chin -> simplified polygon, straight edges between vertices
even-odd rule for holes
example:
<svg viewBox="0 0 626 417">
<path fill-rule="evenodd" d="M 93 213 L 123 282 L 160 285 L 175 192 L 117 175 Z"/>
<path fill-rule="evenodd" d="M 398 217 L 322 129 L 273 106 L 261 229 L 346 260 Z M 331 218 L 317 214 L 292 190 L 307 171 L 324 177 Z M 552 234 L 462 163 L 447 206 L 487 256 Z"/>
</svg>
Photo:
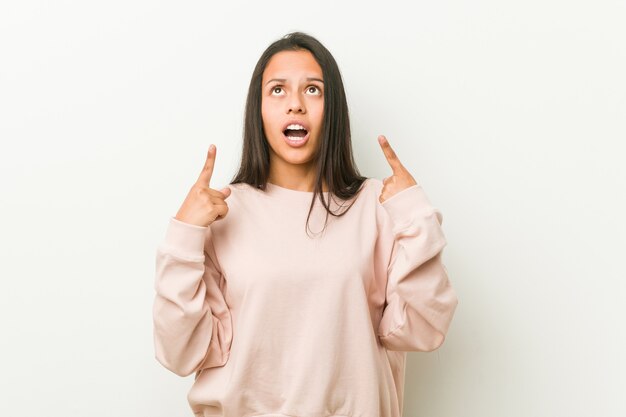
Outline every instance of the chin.
<svg viewBox="0 0 626 417">
<path fill-rule="evenodd" d="M 286 162 L 290 164 L 297 165 L 301 165 L 313 162 L 313 155 L 309 153 L 305 154 L 296 155 L 292 155 L 288 152 L 278 156 Z"/>
<path fill-rule="evenodd" d="M 315 145 L 310 142 L 301 147 L 292 147 L 285 143 L 283 139 L 279 138 L 278 146 L 271 146 L 271 151 L 274 155 L 287 162 L 294 164 L 301 164 L 309 162 L 314 159 L 315 153 L 313 146 Z"/>
</svg>

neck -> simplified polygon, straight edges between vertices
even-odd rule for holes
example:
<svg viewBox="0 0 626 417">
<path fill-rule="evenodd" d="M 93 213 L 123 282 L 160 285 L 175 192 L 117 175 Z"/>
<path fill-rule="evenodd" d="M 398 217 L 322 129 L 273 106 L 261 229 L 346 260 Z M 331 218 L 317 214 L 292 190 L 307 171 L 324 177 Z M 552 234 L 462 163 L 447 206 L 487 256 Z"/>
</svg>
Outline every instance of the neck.
<svg viewBox="0 0 626 417">
<path fill-rule="evenodd" d="M 268 181 L 281 187 L 299 191 L 313 192 L 315 184 L 315 166 L 312 164 L 306 164 L 298 165 L 274 163 L 274 160 L 270 165 L 270 172 L 268 177 Z M 322 191 L 326 192 L 328 188 L 324 180 Z"/>
</svg>

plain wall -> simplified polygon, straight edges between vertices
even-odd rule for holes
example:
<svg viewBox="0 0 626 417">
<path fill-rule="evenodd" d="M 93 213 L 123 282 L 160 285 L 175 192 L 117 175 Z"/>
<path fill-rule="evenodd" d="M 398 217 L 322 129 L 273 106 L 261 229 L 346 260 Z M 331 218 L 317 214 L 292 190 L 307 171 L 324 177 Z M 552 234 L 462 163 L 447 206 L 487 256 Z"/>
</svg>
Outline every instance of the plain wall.
<svg viewBox="0 0 626 417">
<path fill-rule="evenodd" d="M 443 225 L 448 241 L 443 257 L 460 302 L 444 346 L 432 353 L 409 353 L 404 416 L 428 417 L 615 417 L 625 415 L 625 278 L 623 257 L 626 247 L 625 157 L 626 123 L 626 3 L 622 1 L 535 1 L 341 2 L 75 1 L 4 1 L 0 7 L 0 329 L 0 416 L 191 416 L 186 397 L 194 377 L 181 378 L 161 367 L 154 358 L 151 315 L 156 247 L 202 167 L 211 142 L 218 146 L 212 188 L 225 186 L 235 173 L 240 155 L 244 103 L 251 73 L 260 54 L 273 41 L 293 30 L 308 32 L 324 43 L 339 62 L 348 95 L 356 160 L 363 175 L 381 179 L 391 174 L 376 138 L 384 133 L 402 161 L 443 214 Z"/>
</svg>

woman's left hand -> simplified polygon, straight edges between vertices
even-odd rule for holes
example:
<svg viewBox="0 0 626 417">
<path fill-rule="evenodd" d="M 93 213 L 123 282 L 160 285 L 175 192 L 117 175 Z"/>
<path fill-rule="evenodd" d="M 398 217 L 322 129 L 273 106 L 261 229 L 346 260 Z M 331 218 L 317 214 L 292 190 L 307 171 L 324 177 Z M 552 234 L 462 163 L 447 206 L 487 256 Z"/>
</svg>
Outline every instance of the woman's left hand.
<svg viewBox="0 0 626 417">
<path fill-rule="evenodd" d="M 393 171 L 392 175 L 383 179 L 383 186 L 379 200 L 381 203 L 403 190 L 417 184 L 416 180 L 412 176 L 401 163 L 384 135 L 379 135 L 378 140 L 386 158 Z"/>
</svg>

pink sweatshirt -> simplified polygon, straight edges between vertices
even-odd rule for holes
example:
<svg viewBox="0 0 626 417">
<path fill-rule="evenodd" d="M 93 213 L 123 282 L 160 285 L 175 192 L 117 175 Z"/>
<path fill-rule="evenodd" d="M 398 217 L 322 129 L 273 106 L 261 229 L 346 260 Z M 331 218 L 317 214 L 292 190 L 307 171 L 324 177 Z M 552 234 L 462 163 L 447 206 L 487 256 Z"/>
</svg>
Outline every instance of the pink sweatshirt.
<svg viewBox="0 0 626 417">
<path fill-rule="evenodd" d="M 196 375 L 187 399 L 195 417 L 400 417 L 402 413 L 406 351 L 432 351 L 442 345 L 458 302 L 441 259 L 445 242 L 440 211 L 431 205 L 421 185 L 413 185 L 381 203 L 377 200 L 383 187 L 382 180 L 368 178 L 353 207 L 342 217 L 329 216 L 326 231 L 314 239 L 304 232 L 312 192 L 295 191 L 269 183 L 266 193 L 246 184 L 229 185 L 232 192 L 226 200 L 230 210 L 225 218 L 203 228 L 170 218 L 166 234 L 156 253 L 156 294 L 153 307 L 155 355 L 161 365 L 180 376 Z M 310 220 L 310 235 L 321 230 L 326 214 L 318 199 Z"/>
</svg>

